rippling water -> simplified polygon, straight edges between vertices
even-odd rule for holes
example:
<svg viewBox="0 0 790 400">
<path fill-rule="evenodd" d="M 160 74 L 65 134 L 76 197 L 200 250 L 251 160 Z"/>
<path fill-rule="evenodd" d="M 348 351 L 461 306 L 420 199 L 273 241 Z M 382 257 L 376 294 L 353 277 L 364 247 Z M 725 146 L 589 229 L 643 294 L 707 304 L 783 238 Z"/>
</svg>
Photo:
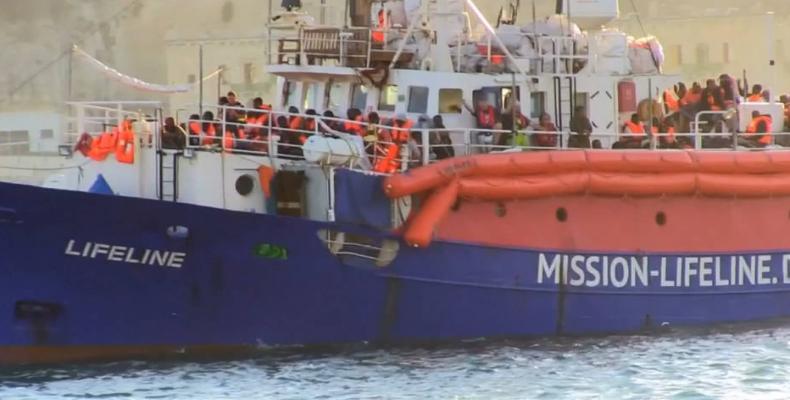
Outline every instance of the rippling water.
<svg viewBox="0 0 790 400">
<path fill-rule="evenodd" d="M 550 340 L 526 342 L 478 342 L 446 347 L 350 350 L 320 353 L 270 352 L 243 359 L 218 361 L 121 362 L 73 366 L 0 370 L 0 399 L 77 399 L 81 398 L 124 399 L 422 399 L 655 399 L 790 399 L 790 326 L 766 328 L 732 331 L 674 333 L 662 335 Z"/>
</svg>

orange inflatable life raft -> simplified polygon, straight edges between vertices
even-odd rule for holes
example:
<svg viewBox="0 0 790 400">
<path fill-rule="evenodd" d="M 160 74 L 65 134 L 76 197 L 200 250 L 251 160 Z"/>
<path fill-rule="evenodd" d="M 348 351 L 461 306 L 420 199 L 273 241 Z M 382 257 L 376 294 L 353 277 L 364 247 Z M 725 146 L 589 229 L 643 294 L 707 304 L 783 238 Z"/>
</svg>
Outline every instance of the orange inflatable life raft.
<svg viewBox="0 0 790 400">
<path fill-rule="evenodd" d="M 387 195 L 392 198 L 431 191 L 431 195 L 406 223 L 404 238 L 408 244 L 415 246 L 428 246 L 434 231 L 458 197 L 486 201 L 504 201 L 570 195 L 627 196 L 641 197 L 670 195 L 674 196 L 757 197 L 790 196 L 790 152 L 750 152 L 638 151 L 556 151 L 477 155 L 447 160 L 385 179 L 384 188 Z"/>
</svg>

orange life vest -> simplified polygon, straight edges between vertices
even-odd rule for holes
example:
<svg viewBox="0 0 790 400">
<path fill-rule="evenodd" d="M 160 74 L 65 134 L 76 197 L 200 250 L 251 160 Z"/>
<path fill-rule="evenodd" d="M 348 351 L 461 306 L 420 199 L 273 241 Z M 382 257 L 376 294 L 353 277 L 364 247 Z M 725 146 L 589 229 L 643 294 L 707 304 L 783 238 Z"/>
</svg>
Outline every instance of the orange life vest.
<svg viewBox="0 0 790 400">
<path fill-rule="evenodd" d="M 766 145 L 771 144 L 772 128 L 772 117 L 765 115 L 761 115 L 752 119 L 748 126 L 746 130 L 747 135 L 751 136 L 757 134 L 758 126 L 761 122 L 765 122 L 766 132 L 762 133 L 762 137 L 759 139 L 759 143 Z"/>
<path fill-rule="evenodd" d="M 396 143 L 390 143 L 385 149 L 384 156 L 379 159 L 374 168 L 374 171 L 382 173 L 393 173 L 397 171 L 399 164 L 398 156 L 400 152 L 400 145 Z"/>
<path fill-rule="evenodd" d="M 696 93 L 690 90 L 686 93 L 686 94 L 681 101 L 681 105 L 683 106 L 691 104 L 695 104 L 701 100 L 701 92 L 696 92 Z"/>
<path fill-rule="evenodd" d="M 480 109 L 476 111 L 476 115 L 478 127 L 482 129 L 493 129 L 496 123 L 496 117 L 494 107 L 489 105 L 484 109 Z"/>
<path fill-rule="evenodd" d="M 190 122 L 189 125 L 189 131 L 190 135 L 197 136 L 199 136 L 201 131 L 201 126 L 199 122 Z"/>
<path fill-rule="evenodd" d="M 210 124 L 206 130 L 202 145 L 211 145 L 215 143 L 213 138 L 217 136 L 216 131 L 214 124 Z"/>
<path fill-rule="evenodd" d="M 392 128 L 390 129 L 390 133 L 392 142 L 386 146 L 383 157 L 379 159 L 374 168 L 375 172 L 386 173 L 393 173 L 397 171 L 400 166 L 400 162 L 399 158 L 401 145 L 406 143 L 408 141 L 410 134 L 410 130 L 413 126 L 413 120 L 407 119 L 401 124 L 394 120 L 392 122 Z"/>
<path fill-rule="evenodd" d="M 675 95 L 673 91 L 668 88 L 664 93 L 664 102 L 667 108 L 670 113 L 678 111 L 680 107 L 679 102 Z"/>
<path fill-rule="evenodd" d="M 721 109 L 717 103 L 715 97 L 712 95 L 708 95 L 707 98 L 707 102 L 709 106 L 711 111 L 720 111 Z"/>
<path fill-rule="evenodd" d="M 105 132 L 94 138 L 91 142 L 91 147 L 87 156 L 96 161 L 102 161 L 106 159 L 108 155 L 115 150 L 118 140 L 118 131 L 117 128 L 110 132 Z"/>
<path fill-rule="evenodd" d="M 747 102 L 764 102 L 765 100 L 762 95 L 763 94 L 753 94 L 747 97 Z"/>
<path fill-rule="evenodd" d="M 645 132 L 643 124 L 639 123 L 635 123 L 629 120 L 625 123 L 625 127 L 629 130 L 631 135 L 638 136 L 644 136 Z"/>
<path fill-rule="evenodd" d="M 122 126 L 122 130 L 120 131 L 115 152 L 115 158 L 119 163 L 133 164 L 135 159 L 135 136 L 133 131 L 130 126 Z"/>
<path fill-rule="evenodd" d="M 225 150 L 232 150 L 234 147 L 234 139 L 232 131 L 226 130 L 223 136 L 223 146 Z"/>
<path fill-rule="evenodd" d="M 357 135 L 361 137 L 365 136 L 365 130 L 362 124 L 362 116 L 357 116 L 353 122 L 348 120 L 344 122 L 344 130 L 349 133 Z"/>
<path fill-rule="evenodd" d="M 374 42 L 379 43 L 384 43 L 385 39 L 384 31 L 386 24 L 386 13 L 384 8 L 382 8 L 377 12 L 378 23 L 378 27 L 372 31 L 371 38 Z"/>
<path fill-rule="evenodd" d="M 301 117 L 295 116 L 290 118 L 288 124 L 288 128 L 294 130 L 301 130 L 302 128 L 303 120 Z"/>
<path fill-rule="evenodd" d="M 391 135 L 393 142 L 398 143 L 406 143 L 410 136 L 410 130 L 413 126 L 413 120 L 408 119 L 399 125 L 397 121 L 393 121 L 392 124 Z"/>
<path fill-rule="evenodd" d="M 311 118 L 305 122 L 305 130 L 308 131 L 315 131 L 316 129 L 316 123 L 315 119 Z"/>
</svg>

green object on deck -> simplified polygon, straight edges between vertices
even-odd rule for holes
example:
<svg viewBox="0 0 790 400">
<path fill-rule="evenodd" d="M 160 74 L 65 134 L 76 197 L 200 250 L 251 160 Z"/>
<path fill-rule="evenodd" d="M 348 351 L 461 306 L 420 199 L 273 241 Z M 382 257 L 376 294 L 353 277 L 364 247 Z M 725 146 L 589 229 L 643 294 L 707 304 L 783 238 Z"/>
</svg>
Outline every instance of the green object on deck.
<svg viewBox="0 0 790 400">
<path fill-rule="evenodd" d="M 255 246 L 253 250 L 254 255 L 258 257 L 271 259 L 282 260 L 287 260 L 288 256 L 287 251 L 284 247 L 276 245 L 265 243 L 260 243 Z"/>
</svg>

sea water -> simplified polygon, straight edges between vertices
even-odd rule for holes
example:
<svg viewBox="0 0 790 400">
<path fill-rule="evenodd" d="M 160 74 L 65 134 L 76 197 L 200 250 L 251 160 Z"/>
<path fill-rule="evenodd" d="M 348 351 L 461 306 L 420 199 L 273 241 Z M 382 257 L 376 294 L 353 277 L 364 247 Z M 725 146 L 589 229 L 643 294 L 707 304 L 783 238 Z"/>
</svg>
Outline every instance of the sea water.
<svg viewBox="0 0 790 400">
<path fill-rule="evenodd" d="M 234 359 L 212 360 L 127 361 L 107 363 L 0 369 L 0 399 L 301 399 L 790 399 L 790 324 L 757 327 L 720 328 L 716 330 L 672 332 L 641 336 L 617 336 L 581 339 L 554 339 L 519 341 L 476 341 L 431 347 L 349 348 L 326 351 L 264 351 Z"/>
</svg>

